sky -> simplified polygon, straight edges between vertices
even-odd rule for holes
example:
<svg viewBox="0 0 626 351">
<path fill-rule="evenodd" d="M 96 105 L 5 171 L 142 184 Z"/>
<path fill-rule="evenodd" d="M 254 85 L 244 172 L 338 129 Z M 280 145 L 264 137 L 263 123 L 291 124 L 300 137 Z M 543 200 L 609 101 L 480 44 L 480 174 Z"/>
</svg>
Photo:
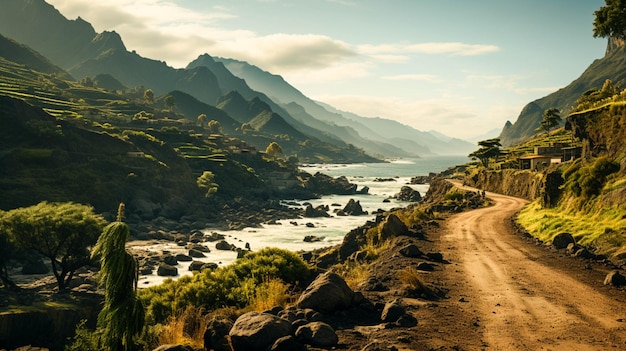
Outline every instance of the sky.
<svg viewBox="0 0 626 351">
<path fill-rule="evenodd" d="M 203 53 L 245 61 L 273 74 L 278 74 L 308 97 L 363 116 L 393 119 L 422 131 L 434 130 L 449 136 L 471 140 L 495 129 L 501 130 L 507 120 L 514 122 L 525 105 L 565 86 L 580 76 L 593 61 L 604 56 L 607 39 L 592 37 L 594 12 L 606 3 L 602 0 L 225 0 L 46 0 L 70 20 L 80 17 L 91 23 L 97 32 L 114 30 L 120 34 L 127 48 L 145 57 L 163 61 L 176 68 L 182 68 Z"/>
</svg>

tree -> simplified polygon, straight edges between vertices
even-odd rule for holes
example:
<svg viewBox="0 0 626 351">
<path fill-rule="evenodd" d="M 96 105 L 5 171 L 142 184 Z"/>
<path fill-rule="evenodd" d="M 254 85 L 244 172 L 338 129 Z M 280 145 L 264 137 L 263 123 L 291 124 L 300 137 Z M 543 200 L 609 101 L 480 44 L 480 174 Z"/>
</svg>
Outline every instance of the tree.
<svg viewBox="0 0 626 351">
<path fill-rule="evenodd" d="M 601 8 L 594 12 L 595 17 L 593 23 L 593 37 L 602 37 L 617 38 L 622 40 L 626 40 L 626 0 L 605 0 L 606 6 L 599 7 Z"/>
<path fill-rule="evenodd" d="M 142 331 L 145 315 L 143 306 L 136 295 L 138 278 L 138 265 L 136 259 L 126 250 L 125 245 L 130 235 L 129 227 L 123 222 L 124 204 L 120 204 L 116 221 L 106 226 L 97 241 L 92 253 L 92 258 L 99 258 L 101 266 L 99 277 L 100 285 L 104 287 L 104 305 L 98 316 L 98 329 L 102 346 L 107 350 L 117 351 L 134 349 L 134 338 Z"/>
<path fill-rule="evenodd" d="M 215 175 L 210 171 L 204 171 L 202 175 L 197 178 L 197 186 L 205 191 L 205 197 L 209 197 L 213 194 L 218 191 L 218 184 L 214 183 Z"/>
<path fill-rule="evenodd" d="M 75 271 L 90 262 L 88 249 L 95 243 L 106 222 L 103 217 L 94 213 L 92 207 L 71 202 L 61 203 L 49 203 L 44 201 L 34 206 L 16 209 L 6 212 L 2 217 L 0 227 L 4 228 L 12 241 L 18 248 L 34 250 L 50 260 L 53 272 L 57 282 L 59 290 L 65 289 L 71 280 Z"/>
<path fill-rule="evenodd" d="M 215 134 L 223 134 L 223 131 L 221 125 L 218 121 L 214 120 L 210 120 L 207 124 L 207 127 L 210 133 Z"/>
<path fill-rule="evenodd" d="M 549 135 L 551 129 L 559 125 L 561 118 L 559 109 L 555 108 L 550 108 L 544 111 L 543 118 L 537 130 L 544 130 Z"/>
<path fill-rule="evenodd" d="M 206 125 L 208 122 L 208 118 L 206 114 L 202 113 L 203 114 L 198 115 L 197 119 L 198 125 L 202 126 L 206 126 Z"/>
<path fill-rule="evenodd" d="M 499 138 L 494 138 L 477 142 L 480 147 L 479 150 L 472 152 L 468 157 L 474 157 L 480 160 L 484 167 L 488 168 L 489 164 L 489 160 L 492 158 L 497 158 L 500 154 L 500 147 L 502 146 Z"/>
<path fill-rule="evenodd" d="M 143 94 L 144 101 L 148 104 L 153 104 L 154 102 L 154 93 L 152 89 L 148 89 L 144 91 L 144 96 Z"/>
<path fill-rule="evenodd" d="M 267 147 L 265 151 L 266 154 L 271 157 L 275 159 L 280 155 L 283 154 L 283 150 L 277 142 L 271 142 Z"/>
<path fill-rule="evenodd" d="M 165 105 L 171 112 L 176 104 L 176 102 L 175 97 L 171 95 L 168 95 L 164 100 Z"/>
</svg>

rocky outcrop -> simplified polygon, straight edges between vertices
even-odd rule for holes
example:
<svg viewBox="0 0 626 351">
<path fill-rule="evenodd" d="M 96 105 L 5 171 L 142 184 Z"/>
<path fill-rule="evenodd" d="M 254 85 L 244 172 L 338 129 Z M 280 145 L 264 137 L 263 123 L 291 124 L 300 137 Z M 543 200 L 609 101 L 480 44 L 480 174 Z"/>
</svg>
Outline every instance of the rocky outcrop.
<svg viewBox="0 0 626 351">
<path fill-rule="evenodd" d="M 420 202 L 422 199 L 421 194 L 416 190 L 408 186 L 402 186 L 399 193 L 394 196 L 397 199 L 401 201 L 412 202 Z"/>
<path fill-rule="evenodd" d="M 311 204 L 308 204 L 305 209 L 304 212 L 304 217 L 310 218 L 327 217 L 331 217 L 328 213 L 329 209 L 329 207 L 324 205 L 320 205 L 314 208 Z"/>
<path fill-rule="evenodd" d="M 343 209 L 338 211 L 337 214 L 339 216 L 354 216 L 367 215 L 368 213 L 369 212 L 363 210 L 360 201 L 355 201 L 354 199 L 350 199 L 349 201 Z"/>
</svg>

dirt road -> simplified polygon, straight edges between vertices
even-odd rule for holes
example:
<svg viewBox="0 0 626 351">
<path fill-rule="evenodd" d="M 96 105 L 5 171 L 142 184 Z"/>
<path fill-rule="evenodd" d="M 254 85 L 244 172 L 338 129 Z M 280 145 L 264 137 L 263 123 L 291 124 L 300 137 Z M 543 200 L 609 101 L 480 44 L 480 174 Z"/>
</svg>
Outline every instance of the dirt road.
<svg viewBox="0 0 626 351">
<path fill-rule="evenodd" d="M 487 193 L 496 204 L 490 207 L 457 214 L 447 219 L 442 235 L 442 243 L 450 250 L 452 262 L 456 262 L 456 269 L 449 269 L 450 279 L 458 282 L 450 293 L 459 295 L 458 308 L 474 317 L 475 335 L 480 335 L 482 348 L 490 350 L 626 350 L 626 305 L 622 296 L 624 292 L 604 286 L 601 280 L 608 269 L 573 260 L 561 253 L 534 245 L 513 232 L 509 218 L 526 204 L 525 200 Z"/>
</svg>

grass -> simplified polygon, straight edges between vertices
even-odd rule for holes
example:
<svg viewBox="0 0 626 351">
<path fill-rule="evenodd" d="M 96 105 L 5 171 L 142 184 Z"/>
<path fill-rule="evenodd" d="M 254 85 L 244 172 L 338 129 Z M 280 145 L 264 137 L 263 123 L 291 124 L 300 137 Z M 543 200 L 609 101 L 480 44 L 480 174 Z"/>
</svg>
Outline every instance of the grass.
<svg viewBox="0 0 626 351">
<path fill-rule="evenodd" d="M 519 223 L 532 235 L 547 243 L 551 243 L 554 237 L 559 233 L 568 232 L 574 236 L 578 243 L 594 248 L 598 254 L 603 254 L 610 257 L 626 249 L 626 218 L 623 211 L 618 208 L 606 208 L 602 207 L 591 210 L 591 206 L 582 210 L 566 210 L 567 204 L 565 203 L 556 208 L 543 208 L 537 200 L 522 210 L 518 217 Z"/>
</svg>

